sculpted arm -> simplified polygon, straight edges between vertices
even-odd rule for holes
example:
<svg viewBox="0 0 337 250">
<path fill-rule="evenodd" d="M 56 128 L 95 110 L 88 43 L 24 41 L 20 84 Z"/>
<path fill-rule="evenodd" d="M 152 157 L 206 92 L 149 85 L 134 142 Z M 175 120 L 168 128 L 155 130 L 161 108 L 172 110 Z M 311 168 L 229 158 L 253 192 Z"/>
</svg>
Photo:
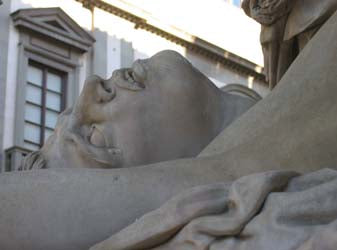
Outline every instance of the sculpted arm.
<svg viewBox="0 0 337 250">
<path fill-rule="evenodd" d="M 74 250 L 89 249 L 92 245 L 105 239 L 131 223 L 144 214 L 158 207 L 175 194 L 191 186 L 216 182 L 225 179 L 225 173 L 203 176 L 203 168 L 206 164 L 203 159 L 198 164 L 189 160 L 182 160 L 168 164 L 164 163 L 146 167 L 104 170 L 80 169 L 61 169 L 35 170 L 12 173 L 4 173 L 0 175 L 0 249 L 12 250 L 16 249 L 29 250 L 57 250 L 61 249 Z M 218 161 L 213 164 L 220 166 L 220 162 Z M 188 175 L 189 182 L 185 181 Z"/>
</svg>

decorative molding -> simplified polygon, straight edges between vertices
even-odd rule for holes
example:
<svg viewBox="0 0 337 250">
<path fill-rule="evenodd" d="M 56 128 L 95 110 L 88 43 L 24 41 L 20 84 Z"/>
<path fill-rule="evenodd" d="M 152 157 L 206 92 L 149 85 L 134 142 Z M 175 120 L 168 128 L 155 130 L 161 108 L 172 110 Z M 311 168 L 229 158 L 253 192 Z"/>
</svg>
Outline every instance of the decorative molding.
<svg viewBox="0 0 337 250">
<path fill-rule="evenodd" d="M 61 9 L 59 8 L 33 8 L 29 9 L 22 9 L 15 12 L 11 14 L 12 19 L 16 28 L 28 30 L 44 36 L 47 36 L 60 42 L 70 46 L 76 48 L 82 52 L 88 51 L 95 41 L 94 37 L 82 28 Z"/>
<path fill-rule="evenodd" d="M 190 40 L 186 38 L 186 33 L 179 35 L 178 32 L 169 32 L 152 24 L 147 20 L 129 12 L 101 0 L 75 0 L 81 2 L 83 6 L 91 10 L 95 7 L 134 23 L 135 25 L 135 29 L 143 29 L 157 35 L 197 53 L 207 57 L 228 67 L 237 72 L 248 76 L 252 76 L 257 79 L 266 84 L 265 80 L 265 76 L 263 73 L 263 67 L 262 67 L 234 54 L 206 41 L 194 36 L 189 35 Z"/>
<path fill-rule="evenodd" d="M 54 62 L 60 63 L 62 65 L 72 68 L 80 67 L 81 65 L 77 62 L 69 59 L 65 59 L 60 56 L 56 55 L 53 53 L 47 51 L 41 50 L 33 46 L 29 45 L 23 45 L 24 49 L 26 52 L 30 52 L 35 55 L 37 55 L 50 60 Z M 69 70 L 70 69 L 66 70 L 63 68 L 60 70 L 65 71 L 71 71 Z M 50 64 L 51 63 L 47 64 L 50 65 Z"/>
</svg>

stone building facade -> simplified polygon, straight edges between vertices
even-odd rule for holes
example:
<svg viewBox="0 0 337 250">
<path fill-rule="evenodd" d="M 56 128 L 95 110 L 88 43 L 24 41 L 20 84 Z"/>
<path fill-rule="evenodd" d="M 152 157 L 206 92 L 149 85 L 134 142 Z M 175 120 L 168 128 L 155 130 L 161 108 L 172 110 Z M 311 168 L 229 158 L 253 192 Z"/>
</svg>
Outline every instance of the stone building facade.
<svg viewBox="0 0 337 250">
<path fill-rule="evenodd" d="M 86 77 L 94 73 L 107 79 L 116 68 L 129 67 L 134 60 L 146 58 L 163 49 L 173 49 L 184 55 L 198 68 L 219 86 L 234 83 L 242 84 L 254 89 L 264 97 L 268 92 L 259 58 L 255 60 L 249 52 L 259 46 L 258 32 L 252 37 L 250 33 L 240 30 L 243 24 L 256 31 L 257 25 L 244 16 L 243 12 L 231 4 L 238 5 L 238 1 L 216 1 L 225 13 L 235 14 L 230 27 L 241 35 L 237 41 L 228 32 L 228 41 L 233 40 L 232 47 L 207 36 L 207 29 L 221 26 L 220 32 L 226 32 L 226 25 L 220 25 L 212 20 L 198 20 L 186 13 L 185 19 L 194 20 L 199 31 L 202 25 L 206 32 L 198 34 L 177 23 L 171 25 L 156 16 L 156 11 L 150 8 L 142 7 L 137 0 L 57 0 L 5 0 L 0 7 L 0 86 L 0 171 L 10 171 L 16 169 L 24 154 L 40 147 L 53 130 L 58 114 L 67 107 L 72 106 L 82 87 Z"/>
</svg>

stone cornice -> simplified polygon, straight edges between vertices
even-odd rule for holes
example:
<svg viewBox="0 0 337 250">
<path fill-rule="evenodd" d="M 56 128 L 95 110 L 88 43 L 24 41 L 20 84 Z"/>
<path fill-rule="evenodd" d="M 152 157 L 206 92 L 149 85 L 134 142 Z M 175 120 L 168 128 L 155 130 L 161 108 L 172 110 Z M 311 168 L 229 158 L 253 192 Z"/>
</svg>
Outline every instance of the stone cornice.
<svg viewBox="0 0 337 250">
<path fill-rule="evenodd" d="M 158 27 L 157 25 L 151 24 L 149 20 L 140 17 L 127 11 L 101 0 L 75 0 L 81 2 L 83 6 L 92 10 L 95 7 L 134 23 L 136 29 L 143 29 L 184 47 L 189 50 L 198 53 L 224 65 L 241 74 L 253 77 L 265 83 L 265 78 L 262 67 L 217 46 L 194 36 L 188 35 L 188 39 L 185 33 L 177 34 L 180 32 L 168 32 L 166 28 L 164 29 Z"/>
</svg>

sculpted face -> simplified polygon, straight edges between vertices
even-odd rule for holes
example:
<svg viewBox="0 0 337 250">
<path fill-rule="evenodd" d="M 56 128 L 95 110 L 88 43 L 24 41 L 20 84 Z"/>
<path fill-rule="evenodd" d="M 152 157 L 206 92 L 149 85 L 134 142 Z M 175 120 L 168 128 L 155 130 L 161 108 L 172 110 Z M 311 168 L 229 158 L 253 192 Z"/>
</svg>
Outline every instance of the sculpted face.
<svg viewBox="0 0 337 250">
<path fill-rule="evenodd" d="M 222 116 L 216 111 L 222 108 L 222 93 L 213 84 L 178 53 L 171 51 L 163 51 L 148 59 L 135 61 L 131 68 L 114 71 L 110 79 L 104 80 L 97 76 L 90 77 L 86 80 L 84 88 L 74 107 L 64 112 L 60 117 L 54 134 L 47 142 L 41 151 L 47 161 L 47 167 L 95 167 L 106 168 L 132 166 L 196 155 L 215 137 L 222 125 Z"/>
</svg>

